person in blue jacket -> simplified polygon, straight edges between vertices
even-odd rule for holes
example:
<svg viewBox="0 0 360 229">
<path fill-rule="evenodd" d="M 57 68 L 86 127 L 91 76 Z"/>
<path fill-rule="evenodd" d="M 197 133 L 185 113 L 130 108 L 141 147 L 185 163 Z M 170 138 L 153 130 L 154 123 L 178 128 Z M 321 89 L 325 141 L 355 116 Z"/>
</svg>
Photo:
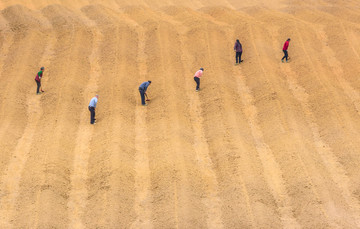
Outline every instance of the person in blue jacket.
<svg viewBox="0 0 360 229">
<path fill-rule="evenodd" d="M 151 84 L 151 81 L 145 81 L 147 82 L 143 82 L 139 87 L 139 91 L 141 96 L 141 101 L 143 106 L 147 106 L 147 104 L 145 102 L 145 97 L 148 86 Z"/>
</svg>

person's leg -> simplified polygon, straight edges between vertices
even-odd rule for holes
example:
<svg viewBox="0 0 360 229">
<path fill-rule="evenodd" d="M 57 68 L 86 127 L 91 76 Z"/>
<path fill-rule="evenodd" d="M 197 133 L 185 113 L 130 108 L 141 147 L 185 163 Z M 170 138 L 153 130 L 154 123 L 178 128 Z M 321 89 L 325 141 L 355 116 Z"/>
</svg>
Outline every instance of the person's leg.
<svg viewBox="0 0 360 229">
<path fill-rule="evenodd" d="M 94 124 L 94 123 L 95 119 L 94 121 L 95 117 L 95 111 L 93 107 L 89 107 L 90 115 L 90 124 Z"/>
<path fill-rule="evenodd" d="M 288 61 L 288 53 L 286 49 L 285 51 L 286 61 Z"/>
<path fill-rule="evenodd" d="M 236 63 L 239 63 L 241 62 L 238 62 L 239 56 L 239 52 L 236 52 Z"/>
<path fill-rule="evenodd" d="M 139 91 L 141 96 L 141 101 L 142 105 L 145 105 L 145 96 L 143 91 Z"/>
<path fill-rule="evenodd" d="M 243 62 L 242 61 L 241 59 L 242 53 L 242 52 L 239 52 L 239 63 Z"/>
<path fill-rule="evenodd" d="M 286 52 L 287 51 L 283 50 L 284 54 L 283 58 L 281 60 L 283 61 L 286 57 Z"/>
<path fill-rule="evenodd" d="M 90 113 L 90 123 L 91 125 L 92 115 L 92 114 L 90 106 L 89 105 L 88 109 Z"/>
<path fill-rule="evenodd" d="M 198 80 L 201 80 L 197 77 L 194 77 L 194 81 L 196 82 L 196 90 L 198 90 L 200 85 L 200 81 Z"/>
<path fill-rule="evenodd" d="M 39 91 L 41 85 L 40 82 L 39 82 L 35 80 L 37 84 L 37 93 L 38 95 Z"/>
</svg>

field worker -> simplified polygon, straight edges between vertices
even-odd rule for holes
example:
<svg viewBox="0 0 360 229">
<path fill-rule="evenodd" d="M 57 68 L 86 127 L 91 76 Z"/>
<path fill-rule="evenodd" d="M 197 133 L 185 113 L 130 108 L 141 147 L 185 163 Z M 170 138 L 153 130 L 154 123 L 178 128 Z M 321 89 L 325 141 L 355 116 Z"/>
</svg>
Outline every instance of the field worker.
<svg viewBox="0 0 360 229">
<path fill-rule="evenodd" d="M 147 104 L 145 102 L 145 97 L 148 86 L 151 84 L 151 81 L 145 81 L 147 82 L 143 82 L 139 87 L 139 91 L 141 96 L 141 101 L 143 106 L 147 106 Z"/>
<path fill-rule="evenodd" d="M 283 48 L 284 56 L 281 60 L 283 63 L 285 58 L 287 63 L 288 61 L 288 50 L 287 52 L 289 44 L 289 43 L 291 39 L 289 37 L 286 42 L 284 44 Z"/>
<path fill-rule="evenodd" d="M 196 86 L 196 91 L 199 91 L 200 89 L 200 79 L 203 74 L 204 69 L 203 68 L 199 68 L 201 69 L 197 71 L 194 76 L 194 79 L 197 85 Z"/>
<path fill-rule="evenodd" d="M 241 58 L 242 54 L 242 46 L 239 40 L 237 39 L 234 46 L 234 50 L 236 53 L 236 64 L 240 64 L 242 62 Z"/>
<path fill-rule="evenodd" d="M 95 124 L 95 111 L 98 100 L 99 95 L 98 97 L 98 95 L 94 95 L 96 96 L 92 98 L 89 104 L 89 107 L 88 108 L 90 112 L 90 124 Z"/>
<path fill-rule="evenodd" d="M 37 74 L 35 78 L 35 80 L 37 84 L 37 94 L 40 94 L 39 89 L 40 91 L 41 85 L 41 80 L 43 73 L 45 70 L 45 68 L 43 67 L 41 67 L 39 72 Z M 41 92 L 45 92 L 42 90 L 41 88 Z"/>
</svg>

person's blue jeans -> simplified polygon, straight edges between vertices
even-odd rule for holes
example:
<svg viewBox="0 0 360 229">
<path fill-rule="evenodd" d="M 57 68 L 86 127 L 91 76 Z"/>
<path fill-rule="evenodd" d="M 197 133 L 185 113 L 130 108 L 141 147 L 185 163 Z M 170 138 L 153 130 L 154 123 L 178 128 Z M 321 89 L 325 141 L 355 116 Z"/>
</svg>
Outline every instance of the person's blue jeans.
<svg viewBox="0 0 360 229">
<path fill-rule="evenodd" d="M 282 61 L 284 59 L 286 59 L 287 62 L 288 58 L 288 54 L 287 50 L 283 50 L 284 54 L 283 59 L 282 57 Z"/>
<path fill-rule="evenodd" d="M 141 97 L 142 106 L 143 105 L 145 105 L 145 92 L 143 90 L 139 90 Z"/>
</svg>

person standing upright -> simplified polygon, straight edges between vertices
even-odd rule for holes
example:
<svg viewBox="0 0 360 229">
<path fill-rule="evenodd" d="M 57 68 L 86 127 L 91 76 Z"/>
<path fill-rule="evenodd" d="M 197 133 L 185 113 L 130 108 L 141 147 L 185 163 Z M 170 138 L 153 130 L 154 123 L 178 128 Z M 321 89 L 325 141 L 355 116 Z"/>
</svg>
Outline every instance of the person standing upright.
<svg viewBox="0 0 360 229">
<path fill-rule="evenodd" d="M 37 85 L 37 92 L 35 93 L 40 94 L 40 91 L 39 91 L 41 87 L 41 79 L 43 75 L 43 73 L 45 70 L 45 68 L 43 67 L 41 67 L 39 72 L 37 74 L 35 78 L 35 81 Z M 42 90 L 41 88 L 41 92 L 45 92 Z"/>
<path fill-rule="evenodd" d="M 200 79 L 203 74 L 204 69 L 203 68 L 199 68 L 201 69 L 197 71 L 194 76 L 194 80 L 196 83 L 196 91 L 199 91 L 200 89 Z"/>
<path fill-rule="evenodd" d="M 283 63 L 285 58 L 287 63 L 288 61 L 288 50 L 287 52 L 289 45 L 289 43 L 291 39 L 289 37 L 286 42 L 284 44 L 283 48 L 284 56 L 281 60 Z"/>
<path fill-rule="evenodd" d="M 151 81 L 145 81 L 147 82 L 143 82 L 139 87 L 139 91 L 141 96 L 141 102 L 143 106 L 147 106 L 147 104 L 145 102 L 145 97 L 148 86 L 151 84 Z"/>
<path fill-rule="evenodd" d="M 98 97 L 98 95 L 94 95 L 96 96 L 92 98 L 89 104 L 88 108 L 90 112 L 90 124 L 95 124 L 95 111 L 98 100 L 99 95 Z"/>
<path fill-rule="evenodd" d="M 236 53 L 236 64 L 240 64 L 243 60 L 241 60 L 242 52 L 242 45 L 238 39 L 237 39 L 234 46 L 234 50 Z"/>
</svg>

